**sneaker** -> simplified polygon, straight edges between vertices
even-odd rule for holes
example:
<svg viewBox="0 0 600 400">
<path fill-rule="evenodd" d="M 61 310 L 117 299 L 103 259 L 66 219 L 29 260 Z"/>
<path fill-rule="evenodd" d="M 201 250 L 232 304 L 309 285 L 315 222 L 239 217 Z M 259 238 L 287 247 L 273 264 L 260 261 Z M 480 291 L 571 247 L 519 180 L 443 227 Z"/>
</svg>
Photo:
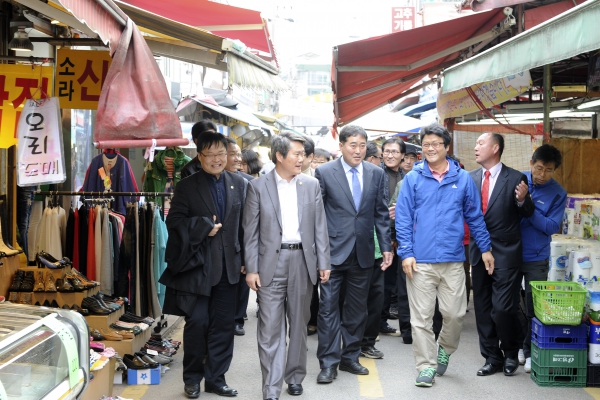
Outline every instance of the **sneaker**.
<svg viewBox="0 0 600 400">
<path fill-rule="evenodd" d="M 526 360 L 523 349 L 520 349 L 518 352 L 518 360 L 520 365 L 521 365 L 525 364 Z"/>
<path fill-rule="evenodd" d="M 529 357 L 527 357 L 524 364 L 524 369 L 526 373 L 530 373 L 531 371 L 531 358 Z"/>
<path fill-rule="evenodd" d="M 437 370 L 437 374 L 441 376 L 446 372 L 448 366 L 449 360 L 450 355 L 446 353 L 442 346 L 438 345 L 438 349 L 437 364 L 438 362 Z"/>
<path fill-rule="evenodd" d="M 421 371 L 415 382 L 415 386 L 426 387 L 431 387 L 435 381 L 434 377 L 436 373 L 435 369 L 431 367 L 428 367 Z"/>
<path fill-rule="evenodd" d="M 374 359 L 381 359 L 384 357 L 384 353 L 373 346 L 366 346 L 361 348 L 360 356 L 367 358 Z"/>
<path fill-rule="evenodd" d="M 385 323 L 385 325 L 380 326 L 380 333 L 387 335 L 398 337 L 401 336 L 401 333 L 397 330 L 392 327 L 387 323 Z"/>
</svg>

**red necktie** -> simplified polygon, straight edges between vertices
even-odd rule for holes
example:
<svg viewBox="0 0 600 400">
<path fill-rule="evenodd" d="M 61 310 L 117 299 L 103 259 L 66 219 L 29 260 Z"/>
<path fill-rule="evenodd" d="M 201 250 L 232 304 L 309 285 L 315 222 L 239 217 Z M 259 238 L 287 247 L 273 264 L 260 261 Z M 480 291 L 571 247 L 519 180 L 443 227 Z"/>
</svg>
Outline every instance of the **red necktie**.
<svg viewBox="0 0 600 400">
<path fill-rule="evenodd" d="M 482 197 L 482 210 L 484 215 L 485 215 L 487 208 L 488 204 L 489 192 L 489 183 L 490 172 L 486 170 L 485 173 L 485 177 L 482 185 L 482 189 L 481 193 Z"/>
</svg>

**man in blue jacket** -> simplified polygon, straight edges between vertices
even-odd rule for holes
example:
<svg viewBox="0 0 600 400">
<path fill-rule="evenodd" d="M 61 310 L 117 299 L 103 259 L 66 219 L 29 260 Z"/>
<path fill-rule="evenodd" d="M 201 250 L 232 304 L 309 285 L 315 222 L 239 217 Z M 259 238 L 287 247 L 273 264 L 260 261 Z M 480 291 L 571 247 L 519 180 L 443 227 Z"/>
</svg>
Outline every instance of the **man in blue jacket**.
<svg viewBox="0 0 600 400">
<path fill-rule="evenodd" d="M 520 270 L 525 279 L 527 327 L 523 344 L 523 352 L 526 359 L 524 368 L 527 373 L 531 371 L 530 349 L 531 345 L 531 321 L 534 316 L 532 293 L 530 285 L 530 281 L 547 281 L 550 250 L 551 235 L 558 232 L 566 204 L 567 192 L 553 178 L 555 170 L 561 165 L 562 159 L 560 151 L 552 145 L 544 144 L 535 150 L 530 161 L 531 171 L 523 172 L 527 177 L 529 184 L 529 189 L 535 208 L 533 215 L 529 217 L 521 219 L 520 225 L 522 240 L 522 249 L 523 261 Z"/>
<path fill-rule="evenodd" d="M 494 259 L 491 253 L 491 244 L 482 213 L 480 196 L 474 182 L 458 163 L 447 156 L 451 137 L 447 130 L 439 124 L 433 124 L 421 129 L 420 138 L 425 161 L 417 163 L 404 179 L 396 207 L 396 229 L 399 246 L 398 254 L 402 261 L 402 267 L 407 276 L 407 289 L 410 306 L 414 356 L 418 373 L 415 386 L 431 387 L 436 373 L 441 376 L 445 373 L 450 356 L 458 347 L 466 306 L 465 279 L 463 264 L 465 257 L 462 241 L 464 234 L 463 219 L 467 223 L 482 253 L 482 258 L 489 274 L 493 273 Z M 437 294 L 439 309 L 443 317 L 443 326 L 439 336 L 437 352 L 432 324 Z"/>
</svg>

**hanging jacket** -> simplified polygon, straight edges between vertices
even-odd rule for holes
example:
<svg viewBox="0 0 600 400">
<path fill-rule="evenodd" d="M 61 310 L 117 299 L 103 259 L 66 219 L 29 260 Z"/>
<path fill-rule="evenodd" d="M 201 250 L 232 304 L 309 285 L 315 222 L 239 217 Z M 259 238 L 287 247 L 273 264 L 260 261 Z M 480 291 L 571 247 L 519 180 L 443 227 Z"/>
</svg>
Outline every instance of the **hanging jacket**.
<svg viewBox="0 0 600 400">
<path fill-rule="evenodd" d="M 164 192 L 168 177 L 166 167 L 164 161 L 165 156 L 173 158 L 173 165 L 174 169 L 173 174 L 173 189 L 182 178 L 181 172 L 184 167 L 191 159 L 190 157 L 186 156 L 180 148 L 169 148 L 157 152 L 152 163 L 148 165 L 143 186 L 143 190 L 149 192 Z M 147 200 L 155 202 L 157 205 L 162 206 L 163 202 L 163 197 L 148 197 Z"/>
</svg>

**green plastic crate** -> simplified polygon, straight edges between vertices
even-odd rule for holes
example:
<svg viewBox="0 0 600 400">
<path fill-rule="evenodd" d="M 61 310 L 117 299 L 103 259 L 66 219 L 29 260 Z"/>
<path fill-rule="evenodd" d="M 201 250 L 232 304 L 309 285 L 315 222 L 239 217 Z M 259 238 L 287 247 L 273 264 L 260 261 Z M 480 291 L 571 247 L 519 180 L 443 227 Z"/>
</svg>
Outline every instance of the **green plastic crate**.
<svg viewBox="0 0 600 400">
<path fill-rule="evenodd" d="M 539 367 L 557 367 L 580 368 L 585 368 L 587 364 L 588 353 L 587 349 L 541 349 L 533 343 L 531 345 L 531 361 L 536 363 Z"/>
<path fill-rule="evenodd" d="M 532 281 L 530 284 L 532 288 L 532 293 L 535 315 L 543 324 L 550 325 L 579 325 L 581 322 L 587 291 L 579 283 L 575 282 Z"/>
<path fill-rule="evenodd" d="M 587 371 L 587 366 L 582 368 L 556 367 L 541 367 L 532 360 L 531 367 L 531 378 L 538 386 L 551 387 L 586 387 Z"/>
</svg>

